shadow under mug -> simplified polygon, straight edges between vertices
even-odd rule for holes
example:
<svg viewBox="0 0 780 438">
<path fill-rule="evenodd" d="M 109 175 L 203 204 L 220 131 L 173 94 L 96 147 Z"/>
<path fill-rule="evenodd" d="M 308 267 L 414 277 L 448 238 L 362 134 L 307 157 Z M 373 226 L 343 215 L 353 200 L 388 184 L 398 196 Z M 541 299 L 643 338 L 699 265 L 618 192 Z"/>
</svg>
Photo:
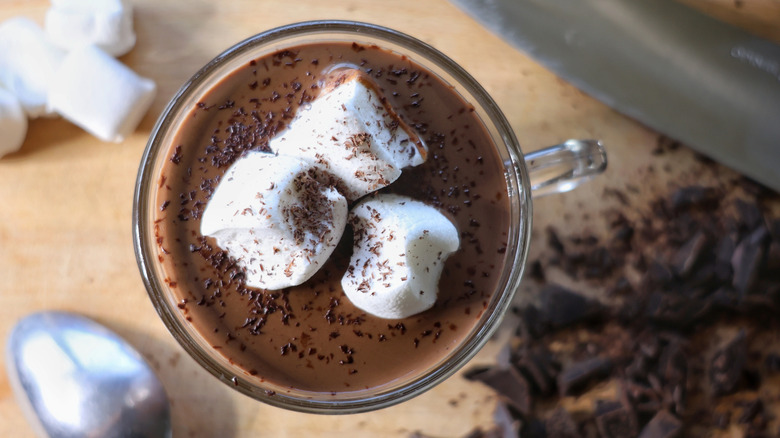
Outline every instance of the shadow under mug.
<svg viewBox="0 0 780 438">
<path fill-rule="evenodd" d="M 397 31 L 366 23 L 327 20 L 291 24 L 264 32 L 238 43 L 212 60 L 183 85 L 160 116 L 152 132 L 142 159 L 136 183 L 133 210 L 133 236 L 137 262 L 149 295 L 164 324 L 181 345 L 200 365 L 229 386 L 253 398 L 275 406 L 308 413 L 337 414 L 364 412 L 390 406 L 418 395 L 444 380 L 468 362 L 484 345 L 498 327 L 520 283 L 529 248 L 531 231 L 532 197 L 568 191 L 606 169 L 606 153 L 599 141 L 571 140 L 524 156 L 509 123 L 490 96 L 468 73 L 446 56 L 425 43 Z M 434 366 L 379 390 L 314 397 L 294 390 L 270 395 L 260 381 L 251 377 L 213 349 L 186 320 L 177 307 L 177 301 L 164 280 L 165 276 L 157 259 L 157 246 L 154 233 L 156 183 L 177 128 L 188 113 L 208 90 L 234 70 L 254 59 L 290 47 L 309 43 L 330 41 L 375 45 L 407 57 L 446 83 L 467 102 L 472 104 L 490 136 L 503 163 L 510 205 L 510 225 L 505 267 L 492 298 L 475 327 L 453 351 Z"/>
</svg>

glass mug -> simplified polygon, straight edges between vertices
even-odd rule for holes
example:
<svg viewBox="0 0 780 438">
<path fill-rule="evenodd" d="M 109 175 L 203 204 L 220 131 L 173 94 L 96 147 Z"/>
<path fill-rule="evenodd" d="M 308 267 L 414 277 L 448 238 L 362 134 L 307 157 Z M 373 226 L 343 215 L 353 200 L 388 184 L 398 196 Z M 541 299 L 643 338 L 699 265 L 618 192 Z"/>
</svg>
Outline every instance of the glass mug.
<svg viewBox="0 0 780 438">
<path fill-rule="evenodd" d="M 606 169 L 606 154 L 600 142 L 573 140 L 523 156 L 516 138 L 508 122 L 490 96 L 469 74 L 447 57 L 423 42 L 393 30 L 365 23 L 329 20 L 292 24 L 267 31 L 236 44 L 210 62 L 185 83 L 162 113 L 153 130 L 141 162 L 135 189 L 133 212 L 133 235 L 137 262 L 149 295 L 164 324 L 181 345 L 200 365 L 229 386 L 253 398 L 272 405 L 302 412 L 332 414 L 364 412 L 389 406 L 419 395 L 453 374 L 476 354 L 498 327 L 519 286 L 528 252 L 531 230 L 532 197 L 568 191 Z M 354 42 L 364 45 L 374 45 L 406 57 L 435 75 L 473 106 L 495 146 L 503 164 L 510 209 L 510 224 L 505 266 L 496 290 L 477 324 L 455 349 L 433 366 L 379 388 L 317 396 L 293 388 L 283 393 L 270 391 L 267 384 L 234 365 L 206 342 L 180 311 L 176 297 L 165 280 L 166 276 L 159 261 L 154 229 L 157 182 L 178 127 L 189 112 L 212 87 L 232 71 L 259 57 L 290 47 L 315 42 Z"/>
</svg>

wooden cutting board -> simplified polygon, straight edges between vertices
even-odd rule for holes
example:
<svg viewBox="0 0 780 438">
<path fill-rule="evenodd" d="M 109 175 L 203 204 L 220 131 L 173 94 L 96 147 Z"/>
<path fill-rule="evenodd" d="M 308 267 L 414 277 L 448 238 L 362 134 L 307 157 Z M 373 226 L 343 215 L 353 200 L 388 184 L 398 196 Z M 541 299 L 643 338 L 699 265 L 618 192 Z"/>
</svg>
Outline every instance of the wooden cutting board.
<svg viewBox="0 0 780 438">
<path fill-rule="evenodd" d="M 435 437 L 463 436 L 476 427 L 491 425 L 495 398 L 488 390 L 457 375 L 417 399 L 378 412 L 347 416 L 321 416 L 298 414 L 263 405 L 231 390 L 196 365 L 169 335 L 148 299 L 135 262 L 131 237 L 131 205 L 137 167 L 153 123 L 179 86 L 212 57 L 237 41 L 271 27 L 303 20 L 333 18 L 362 20 L 395 28 L 432 44 L 461 64 L 492 94 L 506 114 L 525 150 L 538 149 L 572 137 L 601 138 L 608 147 L 610 164 L 606 174 L 586 188 L 561 196 L 544 198 L 535 203 L 534 230 L 543 230 L 548 224 L 565 225 L 560 218 L 576 213 L 581 226 L 599 228 L 586 214 L 604 207 L 603 189 L 633 184 L 642 188 L 636 196 L 645 197 L 695 178 L 710 180 L 735 176 L 729 171 L 696 173 L 699 164 L 688 150 L 667 157 L 652 155 L 659 134 L 617 113 L 564 82 L 493 35 L 445 0 L 399 0 L 391 3 L 367 0 L 351 0 L 278 2 L 270 0 L 133 0 L 138 41 L 134 50 L 120 59 L 140 74 L 156 80 L 159 94 L 137 131 L 122 144 L 104 144 L 62 119 L 32 120 L 23 149 L 0 160 L 0 348 L 4 348 L 12 326 L 20 318 L 37 310 L 56 309 L 75 311 L 98 320 L 127 338 L 154 365 L 171 399 L 175 436 L 296 436 L 407 436 L 415 430 Z M 780 0 L 684 0 L 688 3 L 780 42 Z M 13 399 L 4 367 L 0 362 L 0 436 L 27 437 L 32 433 Z M 42 24 L 48 0 L 0 0 L 0 20 L 23 14 Z M 470 364 L 491 363 L 500 344 L 492 343 Z M 647 172 L 651 159 L 662 172 Z"/>
</svg>

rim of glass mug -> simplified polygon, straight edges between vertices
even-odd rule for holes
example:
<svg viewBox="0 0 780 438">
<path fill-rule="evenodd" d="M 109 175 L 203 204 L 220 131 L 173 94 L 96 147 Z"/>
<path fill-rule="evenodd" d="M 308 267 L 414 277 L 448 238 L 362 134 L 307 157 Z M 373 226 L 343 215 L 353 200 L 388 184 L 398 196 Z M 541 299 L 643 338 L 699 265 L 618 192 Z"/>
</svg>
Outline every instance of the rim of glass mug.
<svg viewBox="0 0 780 438">
<path fill-rule="evenodd" d="M 530 242 L 532 208 L 531 187 L 539 194 L 569 190 L 590 176 L 603 170 L 606 162 L 599 142 L 603 164 L 598 172 L 591 171 L 589 176 L 579 175 L 571 167 L 584 162 L 575 148 L 562 148 L 565 144 L 537 152 L 535 157 L 547 171 L 564 161 L 566 168 L 555 178 L 549 175 L 532 186 L 527 165 L 511 126 L 494 101 L 472 76 L 448 57 L 427 44 L 400 32 L 376 25 L 352 21 L 326 20 L 290 24 L 266 31 L 235 44 L 204 66 L 181 87 L 161 114 L 152 131 L 140 164 L 133 202 L 133 239 L 137 262 L 148 294 L 165 325 L 179 343 L 199 364 L 224 383 L 244 394 L 271 405 L 308 413 L 357 413 L 383 408 L 409 399 L 431 388 L 456 372 L 481 349 L 498 327 L 511 302 L 522 276 Z M 205 342 L 177 308 L 173 293 L 169 293 L 162 268 L 157 261 L 157 247 L 153 230 L 157 178 L 174 134 L 189 110 L 223 77 L 251 60 L 292 46 L 323 41 L 375 44 L 382 48 L 406 56 L 450 85 L 467 102 L 471 103 L 493 141 L 504 166 L 510 205 L 510 224 L 505 266 L 498 288 L 475 328 L 455 350 L 432 367 L 415 376 L 374 391 L 345 392 L 317 397 L 313 393 L 293 390 L 270 394 L 257 379 L 235 366 Z M 586 171 L 593 164 L 585 163 Z M 559 185 L 549 186 L 550 180 Z"/>
</svg>

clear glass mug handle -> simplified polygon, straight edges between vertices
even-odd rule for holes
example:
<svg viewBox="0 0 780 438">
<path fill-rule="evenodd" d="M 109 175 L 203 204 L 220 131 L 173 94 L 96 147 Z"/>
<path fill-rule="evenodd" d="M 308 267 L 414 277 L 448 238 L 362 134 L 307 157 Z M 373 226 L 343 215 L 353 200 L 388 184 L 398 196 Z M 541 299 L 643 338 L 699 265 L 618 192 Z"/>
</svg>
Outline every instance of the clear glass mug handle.
<svg viewBox="0 0 780 438">
<path fill-rule="evenodd" d="M 600 140 L 582 140 L 572 139 L 560 144 L 526 154 L 525 159 L 531 183 L 532 196 L 536 198 L 550 194 L 567 192 L 590 180 L 595 176 L 604 172 L 607 166 L 606 150 Z"/>
</svg>

